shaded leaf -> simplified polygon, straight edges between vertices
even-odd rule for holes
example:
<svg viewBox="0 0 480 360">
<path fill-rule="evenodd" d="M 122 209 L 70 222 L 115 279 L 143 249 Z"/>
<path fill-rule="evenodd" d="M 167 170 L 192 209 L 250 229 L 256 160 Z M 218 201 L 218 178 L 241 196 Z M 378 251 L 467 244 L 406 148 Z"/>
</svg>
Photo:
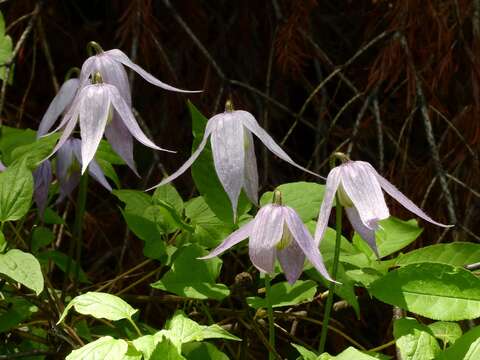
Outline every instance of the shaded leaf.
<svg viewBox="0 0 480 360">
<path fill-rule="evenodd" d="M 304 281 L 298 280 L 292 286 L 287 282 L 278 283 L 273 285 L 269 294 L 272 307 L 278 307 L 296 305 L 303 303 L 312 301 L 315 295 L 317 288 L 316 283 L 310 280 Z M 247 300 L 248 305 L 256 309 L 261 308 L 266 308 L 267 306 L 266 298 L 254 297 L 248 297 Z"/>
<path fill-rule="evenodd" d="M 44 283 L 43 275 L 41 271 L 40 263 L 38 261 L 32 254 L 23 252 L 17 249 L 13 249 L 4 254 L 0 254 L 0 274 L 3 274 L 32 290 L 38 295 L 43 291 Z"/>
</svg>

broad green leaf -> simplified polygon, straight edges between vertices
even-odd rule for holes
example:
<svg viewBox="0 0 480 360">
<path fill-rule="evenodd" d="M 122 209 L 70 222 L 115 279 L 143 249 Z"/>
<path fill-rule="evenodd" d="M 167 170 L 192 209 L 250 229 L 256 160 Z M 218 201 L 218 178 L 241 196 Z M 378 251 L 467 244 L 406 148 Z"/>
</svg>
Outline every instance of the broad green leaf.
<svg viewBox="0 0 480 360">
<path fill-rule="evenodd" d="M 5 25 L 3 16 L 0 11 L 0 64 L 5 64 L 11 60 L 13 47 L 12 40 L 9 36 L 5 34 Z M 5 81 L 5 76 L 6 66 L 0 66 L 0 79 Z M 11 84 L 10 78 L 9 83 Z"/>
<path fill-rule="evenodd" d="M 37 255 L 39 260 L 42 264 L 46 264 L 50 259 L 62 272 L 66 273 L 68 266 L 69 259 L 68 255 L 56 250 L 51 251 L 43 252 Z M 89 279 L 84 271 L 81 267 L 78 269 L 78 264 L 74 259 L 70 259 L 69 278 L 73 279 L 78 271 L 78 280 L 83 283 L 90 283 Z"/>
<path fill-rule="evenodd" d="M 48 206 L 45 210 L 43 219 L 45 224 L 65 224 L 65 222 L 59 214 L 50 208 Z"/>
<path fill-rule="evenodd" d="M 234 221 L 233 216 L 232 205 L 226 193 L 217 176 L 213 161 L 213 157 L 209 142 L 200 155 L 191 167 L 192 177 L 199 192 L 205 200 L 208 205 L 218 218 L 231 225 Z M 207 120 L 190 101 L 188 105 L 192 119 L 192 131 L 194 137 L 192 147 L 192 151 L 197 148 L 203 137 Z M 237 212 L 239 217 L 250 209 L 251 206 L 246 196 L 242 192 L 239 198 Z"/>
<path fill-rule="evenodd" d="M 7 245 L 7 243 L 4 235 L 2 231 L 0 229 L 0 253 L 3 253 Z"/>
<path fill-rule="evenodd" d="M 96 158 L 95 156 L 96 163 L 97 162 L 105 176 L 114 182 L 115 186 L 120 189 L 121 185 L 121 184 L 115 169 L 112 164 L 105 160 Z"/>
<path fill-rule="evenodd" d="M 177 212 L 177 213 L 181 215 L 183 211 L 184 205 L 183 201 L 181 197 L 173 185 L 169 184 L 157 187 L 153 195 L 153 202 L 155 203 L 161 201 L 165 202 L 171 205 Z"/>
<path fill-rule="evenodd" d="M 444 345 L 451 344 L 455 343 L 456 340 L 462 336 L 462 330 L 459 324 L 454 322 L 448 322 L 440 321 L 428 325 L 434 336 L 442 341 Z"/>
<path fill-rule="evenodd" d="M 129 346 L 126 353 L 124 355 L 120 360 L 142 360 L 143 358 L 143 354 L 134 347 L 130 345 Z"/>
<path fill-rule="evenodd" d="M 33 253 L 37 253 L 40 248 L 48 245 L 54 240 L 54 236 L 53 232 L 49 229 L 45 227 L 40 226 L 35 228 L 34 229 L 32 235 L 31 249 Z"/>
<path fill-rule="evenodd" d="M 454 360 L 458 359 L 465 360 L 476 360 L 480 358 L 480 326 L 476 326 L 467 332 L 462 336 L 456 340 L 454 344 L 448 348 L 438 356 L 438 360 Z"/>
<path fill-rule="evenodd" d="M 192 236 L 192 240 L 199 243 L 199 244 L 208 248 L 213 248 L 220 244 L 233 230 L 233 226 L 221 221 L 209 207 L 202 197 L 197 197 L 187 202 L 185 209 L 185 214 L 191 221 L 191 222 L 195 227 Z"/>
<path fill-rule="evenodd" d="M 433 245 L 421 248 L 398 256 L 395 261 L 395 265 L 399 266 L 403 266 L 416 263 L 428 262 L 435 263 L 441 263 L 456 266 L 463 266 L 467 264 L 480 262 L 480 244 L 461 242 L 456 242 L 454 243 Z"/>
<path fill-rule="evenodd" d="M 87 292 L 86 294 L 80 295 L 71 300 L 66 307 L 59 320 L 58 323 L 62 322 L 72 307 L 78 312 L 85 315 L 90 315 L 96 318 L 102 318 L 114 321 L 125 319 L 130 319 L 138 310 L 131 307 L 130 305 L 120 298 L 111 294 L 99 292 Z"/>
<path fill-rule="evenodd" d="M 137 213 L 137 212 L 141 213 L 147 206 L 153 205 L 152 198 L 146 193 L 142 191 L 134 190 L 125 190 L 113 190 L 112 193 L 120 200 L 126 204 L 125 210 Z"/>
<path fill-rule="evenodd" d="M 394 270 L 371 284 L 369 290 L 372 295 L 382 301 L 432 319 L 450 321 L 473 319 L 480 316 L 480 280 L 468 271 L 460 268 L 442 264 L 426 263 L 413 264 Z"/>
<path fill-rule="evenodd" d="M 377 360 L 378 358 L 375 354 L 371 354 L 364 352 L 363 352 L 352 347 L 348 347 L 348 348 L 336 356 L 329 355 L 328 353 L 324 353 L 319 356 L 317 360 Z"/>
<path fill-rule="evenodd" d="M 43 291 L 44 283 L 43 275 L 41 271 L 40 263 L 38 261 L 32 254 L 23 252 L 17 249 L 13 249 L 4 254 L 0 254 L 0 274 L 3 274 L 18 282 L 32 290 L 38 295 Z"/>
<path fill-rule="evenodd" d="M 360 284 L 364 287 L 369 287 L 371 283 L 385 275 L 375 269 L 371 268 L 363 268 L 361 269 L 356 269 L 346 270 L 346 275 L 351 279 Z"/>
<path fill-rule="evenodd" d="M 303 303 L 312 301 L 315 295 L 317 289 L 316 282 L 309 280 L 305 281 L 299 280 L 292 285 L 287 282 L 283 282 L 275 284 L 271 287 L 270 300 L 272 307 L 278 307 L 296 305 Z M 266 308 L 267 306 L 266 298 L 254 297 L 248 297 L 247 300 L 248 305 L 256 309 L 261 308 Z"/>
<path fill-rule="evenodd" d="M 208 253 L 202 248 L 196 244 L 192 244 L 178 249 L 174 256 L 171 269 L 158 281 L 150 285 L 155 288 L 171 292 L 181 296 L 199 299 L 213 299 L 220 300 L 229 295 L 230 291 L 226 285 L 216 283 L 216 279 L 220 272 L 222 261 L 217 258 L 206 260 L 201 260 L 197 258 L 205 255 Z"/>
<path fill-rule="evenodd" d="M 33 178 L 31 172 L 29 171 L 24 163 L 17 163 L 0 174 L 0 222 L 13 221 L 20 219 L 27 213 L 30 207 L 33 193 Z"/>
<path fill-rule="evenodd" d="M 317 218 L 324 195 L 325 185 L 311 182 L 296 182 L 283 184 L 275 189 L 281 191 L 284 205 L 292 207 L 298 214 L 304 222 Z M 261 206 L 272 202 L 273 192 L 267 192 L 262 195 L 260 202 Z"/>
<path fill-rule="evenodd" d="M 423 231 L 423 229 L 419 227 L 416 220 L 403 221 L 392 216 L 379 222 L 380 230 L 376 232 L 376 240 L 380 256 L 384 257 L 402 249 L 417 239 Z"/>
<path fill-rule="evenodd" d="M 113 165 L 124 165 L 125 163 L 121 157 L 115 152 L 108 141 L 102 139 L 96 151 L 95 156 L 95 157 L 97 161 L 102 160 L 107 162 Z"/>
<path fill-rule="evenodd" d="M 32 143 L 36 141 L 36 132 L 30 129 L 19 129 L 3 125 L 1 128 L 0 145 L 0 150 L 2 154 L 2 160 L 6 166 L 10 166 L 15 159 L 12 155 L 12 151 L 18 147 Z"/>
<path fill-rule="evenodd" d="M 34 313 L 38 311 L 38 308 L 25 299 L 18 297 L 6 299 L 0 301 L 0 333 L 5 332 L 15 327 L 23 321 L 31 317 Z"/>
<path fill-rule="evenodd" d="M 42 137 L 31 143 L 24 145 L 16 147 L 12 152 L 11 157 L 12 155 L 13 164 L 24 162 L 30 170 L 34 170 L 40 163 L 48 157 L 52 151 L 56 143 L 60 136 L 60 134 L 52 134 L 48 136 Z"/>
<path fill-rule="evenodd" d="M 418 323 L 414 318 L 403 318 L 395 321 L 393 333 L 396 340 L 396 345 L 400 351 L 402 359 L 407 360 L 433 360 L 440 351 L 440 348 L 437 341 L 434 336 L 432 331 L 428 326 Z"/>
<path fill-rule="evenodd" d="M 180 349 L 182 344 L 194 341 L 200 341 L 213 338 L 222 339 L 241 341 L 239 338 L 231 334 L 218 325 L 214 324 L 209 326 L 201 325 L 190 319 L 180 310 L 175 312 L 174 316 L 168 320 L 165 326 L 165 329 L 158 332 L 154 337 L 164 336 L 173 342 L 178 349 Z"/>
<path fill-rule="evenodd" d="M 180 353 L 180 346 L 175 346 L 172 341 L 162 335 L 146 335 L 133 340 L 132 344 L 135 348 L 143 354 L 143 360 L 155 360 L 159 359 L 176 360 L 185 359 Z"/>
<path fill-rule="evenodd" d="M 193 343 L 187 343 L 182 346 L 182 352 L 186 358 L 186 359 L 191 360 L 203 360 L 207 359 L 212 360 L 229 360 L 229 357 L 212 344 L 204 342 L 202 343 L 195 342 Z"/>
<path fill-rule="evenodd" d="M 349 303 L 354 310 L 356 314 L 358 319 L 360 318 L 360 308 L 357 297 L 355 293 L 354 285 L 354 281 L 349 277 L 345 271 L 343 264 L 340 262 L 338 265 L 337 275 L 336 280 L 341 283 L 335 286 L 334 293 Z M 305 274 L 314 280 L 323 284 L 327 289 L 330 283 L 330 282 L 320 275 L 316 269 L 310 266 L 307 270 L 304 270 Z M 325 262 L 327 269 L 332 269 L 333 261 L 330 260 Z"/>
<path fill-rule="evenodd" d="M 290 344 L 298 351 L 301 356 L 301 359 L 304 360 L 316 360 L 318 359 L 318 355 L 312 351 L 311 351 L 300 345 L 291 343 L 293 344 Z"/>
<path fill-rule="evenodd" d="M 125 340 L 119 339 L 115 339 L 109 336 L 104 336 L 76 350 L 73 350 L 66 358 L 66 360 L 117 360 L 122 359 L 128 350 L 128 344 Z"/>
</svg>

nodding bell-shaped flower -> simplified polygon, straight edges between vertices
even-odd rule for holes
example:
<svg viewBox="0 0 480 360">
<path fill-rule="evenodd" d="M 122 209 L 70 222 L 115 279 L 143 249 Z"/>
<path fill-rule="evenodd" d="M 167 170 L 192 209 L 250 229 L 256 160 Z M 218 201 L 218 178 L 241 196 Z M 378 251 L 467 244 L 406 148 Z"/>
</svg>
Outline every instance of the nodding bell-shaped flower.
<svg viewBox="0 0 480 360">
<path fill-rule="evenodd" d="M 33 173 L 34 185 L 34 199 L 37 206 L 40 217 L 43 217 L 48 200 L 48 196 L 49 188 L 53 178 L 51 162 L 48 160 L 44 160 L 35 170 Z"/>
<path fill-rule="evenodd" d="M 77 187 L 80 181 L 80 169 L 82 168 L 81 141 L 75 138 L 69 138 L 60 148 L 57 153 L 56 166 L 56 173 L 60 188 L 60 194 L 56 204 L 61 202 L 70 195 L 73 190 Z M 95 160 L 91 160 L 88 169 L 89 175 L 109 191 L 113 190 L 106 179 L 104 174 L 97 162 Z"/>
<path fill-rule="evenodd" d="M 75 98 L 70 108 L 64 116 L 60 124 L 55 131 L 59 129 L 63 128 L 63 132 L 56 146 L 52 152 L 51 156 L 65 143 L 72 133 L 78 121 L 80 125 L 82 166 L 81 173 L 83 174 L 93 158 L 105 131 L 107 124 L 112 120 L 112 116 L 118 116 L 130 134 L 144 145 L 157 150 L 172 152 L 161 148 L 148 139 L 139 126 L 129 106 L 120 94 L 118 89 L 114 86 L 103 82 L 100 74 L 96 73 L 94 77 L 94 84 L 83 87 Z"/>
<path fill-rule="evenodd" d="M 311 235 L 295 210 L 287 206 L 281 206 L 281 195 L 277 190 L 274 194 L 274 203 L 263 206 L 258 212 L 254 219 L 241 227 L 229 236 L 216 248 L 209 254 L 199 259 L 209 259 L 217 256 L 245 239 L 249 236 L 249 257 L 253 264 L 259 271 L 270 274 L 274 272 L 275 261 L 277 257 L 289 283 L 293 284 L 301 275 L 306 257 L 322 276 L 329 280 L 334 281 L 327 272 L 321 255 Z"/>
<path fill-rule="evenodd" d="M 187 161 L 176 171 L 151 189 L 161 186 L 172 181 L 186 171 L 199 156 L 210 138 L 215 169 L 219 179 L 225 190 L 231 202 L 234 215 L 236 218 L 236 210 L 239 196 L 242 188 L 253 203 L 258 204 L 258 175 L 252 133 L 256 135 L 270 151 L 283 160 L 294 166 L 315 176 L 319 176 L 294 162 L 289 156 L 258 123 L 250 112 L 240 110 L 234 111 L 231 101 L 227 101 L 225 112 L 216 115 L 208 120 L 202 141 Z"/>
<path fill-rule="evenodd" d="M 2 172 L 6 170 L 6 166 L 0 161 L 0 172 Z"/>
<path fill-rule="evenodd" d="M 444 225 L 433 220 L 386 179 L 381 176 L 369 163 L 362 161 L 350 161 L 341 153 L 336 155 L 343 159 L 344 163 L 334 168 L 329 172 L 326 183 L 326 188 L 317 223 L 315 235 L 315 243 L 319 244 L 324 235 L 335 196 L 337 193 L 340 204 L 344 206 L 348 218 L 355 231 L 366 241 L 373 251 L 379 257 L 375 239 L 375 232 L 379 227 L 378 222 L 390 216 L 389 210 L 386 204 L 382 189 L 406 208 L 418 216 L 429 222 L 442 227 L 448 227 L 452 225 Z"/>
</svg>

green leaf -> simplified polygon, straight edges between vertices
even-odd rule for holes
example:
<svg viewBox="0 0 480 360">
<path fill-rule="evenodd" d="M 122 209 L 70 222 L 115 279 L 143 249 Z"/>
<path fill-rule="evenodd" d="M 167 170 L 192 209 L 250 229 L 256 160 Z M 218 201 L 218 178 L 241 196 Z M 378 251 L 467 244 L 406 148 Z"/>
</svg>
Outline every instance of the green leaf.
<svg viewBox="0 0 480 360">
<path fill-rule="evenodd" d="M 125 163 L 121 157 L 115 152 L 108 141 L 102 139 L 96 151 L 95 156 L 96 160 L 99 161 L 105 161 L 113 165 L 124 165 Z"/>
<path fill-rule="evenodd" d="M 468 271 L 460 268 L 442 264 L 424 263 L 410 265 L 394 270 L 371 284 L 369 290 L 372 295 L 382 301 L 432 319 L 450 321 L 473 319 L 480 316 L 480 280 Z"/>
<path fill-rule="evenodd" d="M 152 199 L 149 195 L 142 191 L 134 190 L 125 190 L 113 190 L 112 193 L 120 200 L 125 203 L 126 207 L 125 210 L 137 213 L 137 212 L 141 213 L 147 206 L 153 205 Z"/>
<path fill-rule="evenodd" d="M 0 144 L 0 150 L 2 154 L 2 160 L 5 165 L 9 166 L 16 159 L 12 155 L 12 151 L 18 147 L 32 143 L 36 141 L 36 132 L 30 129 L 19 129 L 3 125 L 1 129 Z"/>
<path fill-rule="evenodd" d="M 166 322 L 165 329 L 155 334 L 155 337 L 163 336 L 169 339 L 174 343 L 176 347 L 180 349 L 182 344 L 194 341 L 200 341 L 213 338 L 222 339 L 241 341 L 239 338 L 231 334 L 218 325 L 214 324 L 209 326 L 201 325 L 187 317 L 181 310 L 175 312 L 174 316 Z"/>
<path fill-rule="evenodd" d="M 38 295 L 43 291 L 44 283 L 43 275 L 41 271 L 40 263 L 38 261 L 32 254 L 23 252 L 17 249 L 13 249 L 4 254 L 0 254 L 0 274 L 3 274 L 18 282 L 32 290 Z"/>
<path fill-rule="evenodd" d="M 16 147 L 12 152 L 11 157 L 12 155 L 13 164 L 24 162 L 30 170 L 34 170 L 40 163 L 48 157 L 52 151 L 56 143 L 60 136 L 61 135 L 56 133 L 48 136 L 42 137 L 38 139 L 31 143 L 24 145 Z"/>
<path fill-rule="evenodd" d="M 454 344 L 448 348 L 438 356 L 438 360 L 454 360 L 458 359 L 467 360 L 476 360 L 480 358 L 480 326 L 476 326 L 467 332 L 457 340 L 456 340 Z"/>
<path fill-rule="evenodd" d="M 143 354 L 144 360 L 155 360 L 159 359 L 176 360 L 185 359 L 181 356 L 179 347 L 175 346 L 172 341 L 160 334 L 161 335 L 146 335 L 133 340 L 132 345 L 139 351 Z"/>
<path fill-rule="evenodd" d="M 421 248 L 398 256 L 395 261 L 395 265 L 399 266 L 403 266 L 411 264 L 426 262 L 437 263 L 441 263 L 456 266 L 463 266 L 467 264 L 480 262 L 480 244 L 469 243 L 465 242 L 456 242 L 454 243 L 433 245 Z"/>
<path fill-rule="evenodd" d="M 31 317 L 34 313 L 38 311 L 38 308 L 25 299 L 18 297 L 2 300 L 0 302 L 0 309 L 5 309 L 5 311 L 0 310 L 0 333 L 5 332 L 15 327 L 23 321 Z"/>
<path fill-rule="evenodd" d="M 13 47 L 12 40 L 9 35 L 5 35 L 5 25 L 3 16 L 0 11 L 0 64 L 4 64 L 10 61 L 12 57 L 12 53 Z M 6 66 L 0 66 L 0 79 L 5 81 L 5 76 Z"/>
<path fill-rule="evenodd" d="M 131 307 L 130 305 L 120 298 L 111 294 L 99 292 L 87 292 L 86 294 L 80 295 L 71 300 L 66 307 L 59 320 L 58 323 L 62 322 L 72 307 L 78 312 L 85 315 L 90 315 L 96 318 L 103 318 L 109 320 L 115 321 L 123 319 L 131 319 L 132 315 L 136 313 L 138 310 Z"/>
<path fill-rule="evenodd" d="M 417 239 L 423 231 L 423 229 L 419 227 L 417 221 L 413 219 L 408 221 L 403 221 L 392 216 L 379 222 L 380 230 L 376 232 L 376 240 L 380 256 L 382 257 L 387 256 L 397 251 L 402 249 Z"/>
<path fill-rule="evenodd" d="M 178 249 L 174 256 L 171 269 L 158 281 L 150 285 L 155 288 L 171 292 L 181 296 L 199 299 L 213 299 L 220 300 L 229 295 L 230 291 L 226 285 L 216 283 L 216 279 L 220 272 L 222 261 L 217 258 L 206 260 L 199 260 L 198 257 L 204 256 L 208 253 L 202 248 L 196 244 L 192 244 Z"/>
<path fill-rule="evenodd" d="M 300 345 L 291 343 L 293 344 L 290 344 L 298 351 L 301 356 L 301 359 L 304 360 L 317 360 L 318 356 L 317 354 L 312 351 L 311 351 Z"/>
<path fill-rule="evenodd" d="M 53 210 L 51 208 L 47 207 L 44 213 L 44 220 L 45 224 L 65 224 L 65 222 L 59 214 Z"/>
<path fill-rule="evenodd" d="M 191 222 L 195 227 L 192 236 L 192 240 L 199 243 L 199 244 L 208 248 L 213 248 L 220 244 L 226 237 L 230 235 L 233 230 L 233 226 L 221 221 L 209 207 L 202 197 L 197 197 L 187 202 L 185 209 L 185 214 L 191 221 Z"/>
<path fill-rule="evenodd" d="M 317 183 L 309 182 L 296 182 L 283 184 L 275 189 L 281 191 L 282 195 L 283 204 L 293 208 L 304 222 L 311 220 L 317 217 L 324 196 L 325 186 Z M 273 192 L 267 192 L 262 195 L 260 202 L 261 206 L 272 202 Z"/>
<path fill-rule="evenodd" d="M 400 351 L 402 360 L 433 360 L 440 351 L 440 348 L 437 341 L 434 336 L 432 331 L 428 326 L 418 323 L 414 318 L 403 318 L 395 321 L 393 333 L 396 340 L 396 345 Z"/>
<path fill-rule="evenodd" d="M 112 180 L 117 188 L 121 188 L 121 184 L 117 174 L 112 164 L 105 160 L 101 159 L 95 158 L 102 171 L 105 175 L 108 178 Z"/>
<path fill-rule="evenodd" d="M 96 360 L 100 359 L 105 360 L 117 360 L 121 359 L 127 353 L 128 349 L 128 344 L 125 340 L 119 339 L 115 339 L 109 336 L 104 336 L 76 350 L 73 350 L 66 358 L 66 360 Z"/>
<path fill-rule="evenodd" d="M 296 305 L 303 303 L 312 301 L 315 295 L 317 289 L 316 282 L 309 280 L 305 281 L 299 280 L 292 285 L 287 282 L 283 282 L 275 284 L 271 287 L 270 300 L 272 307 L 278 307 Z M 266 308 L 267 306 L 266 298 L 254 297 L 248 297 L 247 300 L 248 305 L 256 309 L 261 308 Z"/>
<path fill-rule="evenodd" d="M 462 336 L 462 329 L 458 323 L 450 322 L 439 321 L 428 325 L 434 336 L 442 341 L 444 345 L 451 344 L 455 343 L 456 340 Z"/>
<path fill-rule="evenodd" d="M 218 178 L 214 165 L 212 151 L 208 143 L 201 154 L 191 167 L 192 177 L 199 192 L 205 200 L 208 205 L 218 218 L 229 224 L 233 224 L 233 213 L 231 203 L 225 191 Z M 188 105 L 192 119 L 192 130 L 194 138 L 192 146 L 192 150 L 197 148 L 203 137 L 206 124 L 208 120 L 204 117 L 192 103 L 188 101 Z M 237 210 L 238 217 L 247 212 L 251 207 L 250 203 L 242 191 L 239 198 Z"/>
<path fill-rule="evenodd" d="M 54 240 L 54 236 L 53 232 L 49 229 L 45 227 L 40 226 L 35 228 L 34 229 L 32 235 L 31 249 L 33 253 L 37 253 L 40 248 L 48 245 Z"/>
<path fill-rule="evenodd" d="M 31 172 L 29 171 L 24 163 L 19 164 L 17 163 L 0 174 L 0 222 L 13 221 L 20 219 L 27 213 L 30 207 L 33 193 L 33 178 Z"/>
<path fill-rule="evenodd" d="M 157 187 L 153 195 L 153 203 L 165 202 L 169 204 L 176 210 L 178 214 L 182 214 L 184 207 L 183 201 L 181 197 L 173 185 L 169 184 Z"/>
<path fill-rule="evenodd" d="M 318 358 L 318 360 L 377 360 L 378 358 L 375 353 L 371 354 L 367 353 L 368 352 L 363 352 L 352 347 L 349 347 L 341 353 L 336 356 L 332 356 L 327 353 L 325 353 L 321 354 Z"/>
<path fill-rule="evenodd" d="M 229 360 L 228 356 L 224 353 L 219 350 L 213 344 L 207 343 L 200 343 L 187 343 L 182 346 L 182 352 L 188 360 L 203 360 L 207 359 L 212 360 Z"/>
<path fill-rule="evenodd" d="M 43 263 L 47 263 L 50 259 L 62 272 L 66 273 L 68 265 L 69 259 L 68 255 L 56 250 L 44 252 L 38 254 L 38 259 Z M 69 276 L 72 280 L 75 276 L 78 270 L 78 280 L 83 283 L 90 283 L 89 279 L 84 271 L 81 267 L 77 270 L 78 264 L 74 259 L 70 259 L 70 265 Z"/>
</svg>

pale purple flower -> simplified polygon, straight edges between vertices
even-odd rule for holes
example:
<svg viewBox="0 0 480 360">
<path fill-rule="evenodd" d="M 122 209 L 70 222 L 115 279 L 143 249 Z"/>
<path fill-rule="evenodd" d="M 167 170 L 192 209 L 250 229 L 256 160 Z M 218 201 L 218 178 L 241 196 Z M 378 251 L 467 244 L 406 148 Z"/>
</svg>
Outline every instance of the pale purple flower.
<svg viewBox="0 0 480 360">
<path fill-rule="evenodd" d="M 60 124 L 57 129 L 63 128 L 63 132 L 52 154 L 56 152 L 67 140 L 70 136 L 75 128 L 78 121 L 80 125 L 82 169 L 80 173 L 84 173 L 93 158 L 105 131 L 106 126 L 113 116 L 117 115 L 131 135 L 144 145 L 157 150 L 170 151 L 160 148 L 147 138 L 139 126 L 130 108 L 115 86 L 105 83 L 96 83 L 82 88 L 74 100 L 70 108 L 64 116 Z"/>
<path fill-rule="evenodd" d="M 57 153 L 56 164 L 56 173 L 60 188 L 60 193 L 57 202 L 58 204 L 62 201 L 78 186 L 80 179 L 80 170 L 82 167 L 81 142 L 79 139 L 69 138 L 60 148 Z M 105 177 L 103 172 L 98 164 L 95 160 L 91 160 L 88 169 L 89 175 L 109 191 L 113 191 Z"/>
<path fill-rule="evenodd" d="M 48 160 L 44 160 L 35 170 L 33 173 L 34 185 L 34 199 L 37 206 L 40 217 L 44 217 L 43 216 L 47 203 L 48 199 L 49 187 L 53 179 L 52 172 L 51 162 Z"/>
<path fill-rule="evenodd" d="M 328 175 L 324 197 L 320 210 L 315 235 L 315 241 L 318 245 L 324 235 L 336 192 L 340 202 L 344 206 L 348 218 L 354 229 L 369 245 L 378 257 L 379 256 L 375 238 L 375 232 L 379 227 L 378 222 L 390 216 L 389 210 L 386 204 L 382 189 L 410 211 L 427 221 L 436 225 L 444 227 L 452 226 L 439 223 L 432 219 L 388 181 L 380 175 L 369 163 L 361 161 L 346 161 L 345 163 L 332 169 Z"/>
<path fill-rule="evenodd" d="M 239 196 L 242 188 L 253 203 L 258 204 L 258 178 L 256 158 L 254 150 L 252 133 L 256 135 L 270 151 L 283 160 L 294 166 L 315 176 L 319 176 L 294 162 L 289 156 L 258 123 L 251 113 L 240 110 L 236 111 L 228 110 L 211 118 L 207 122 L 202 141 L 190 157 L 176 172 L 164 179 L 152 189 L 170 182 L 185 172 L 199 156 L 205 147 L 210 136 L 211 145 L 216 173 L 231 202 L 233 211 L 235 216 Z"/>
<path fill-rule="evenodd" d="M 0 172 L 2 172 L 6 170 L 6 166 L 0 161 Z"/>
<path fill-rule="evenodd" d="M 291 207 L 274 204 L 267 204 L 260 209 L 254 219 L 241 227 L 229 236 L 216 248 L 208 255 L 200 259 L 208 259 L 217 256 L 245 239 L 249 236 L 249 256 L 253 264 L 259 271 L 270 274 L 274 272 L 275 261 L 277 257 L 289 283 L 293 284 L 301 275 L 306 257 L 322 276 L 333 282 L 325 267 L 322 257 L 310 233 L 296 212 Z"/>
</svg>

